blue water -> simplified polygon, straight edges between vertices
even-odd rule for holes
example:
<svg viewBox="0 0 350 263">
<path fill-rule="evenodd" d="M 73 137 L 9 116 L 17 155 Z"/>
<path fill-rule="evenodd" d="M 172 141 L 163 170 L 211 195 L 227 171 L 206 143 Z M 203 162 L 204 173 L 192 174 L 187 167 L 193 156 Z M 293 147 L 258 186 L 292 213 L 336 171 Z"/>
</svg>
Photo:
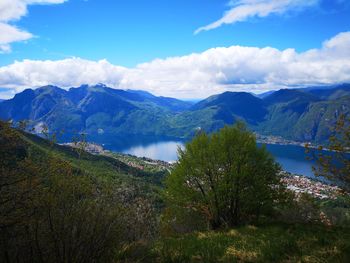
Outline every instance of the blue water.
<svg viewBox="0 0 350 263">
<path fill-rule="evenodd" d="M 104 134 L 103 136 L 95 136 L 88 138 L 88 141 L 92 141 L 101 144 L 104 148 L 108 150 L 130 154 L 140 157 L 146 157 L 166 161 L 177 161 L 177 153 L 178 147 L 184 147 L 184 141 L 169 138 L 152 136 L 142 136 L 128 135 L 122 136 L 108 135 Z M 285 170 L 292 173 L 313 177 L 312 166 L 315 164 L 311 161 L 306 159 L 305 149 L 303 147 L 290 145 L 266 145 L 268 151 L 274 156 L 276 160 L 282 167 Z"/>
<path fill-rule="evenodd" d="M 305 153 L 305 148 L 300 146 L 288 145 L 266 145 L 267 150 L 274 156 L 276 161 L 281 165 L 283 170 L 293 173 L 303 175 L 310 177 L 315 177 L 312 170 L 312 166 L 316 164 L 312 161 L 306 159 L 307 155 Z"/>
<path fill-rule="evenodd" d="M 287 145 L 266 145 L 268 151 L 274 156 L 276 160 L 282 167 L 285 170 L 292 173 L 304 175 L 309 177 L 313 177 L 312 166 L 313 162 L 306 160 L 305 150 L 303 147 Z M 141 157 L 148 157 L 154 159 L 158 159 L 166 161 L 173 161 L 177 159 L 177 151 L 178 147 L 183 147 L 183 143 L 178 141 L 166 141 L 164 142 L 156 142 L 151 144 L 134 146 L 120 150 L 124 153 L 126 153 Z"/>
<path fill-rule="evenodd" d="M 177 160 L 177 153 L 178 147 L 184 147 L 184 142 L 177 140 L 171 140 L 159 138 L 153 141 L 151 137 L 144 140 L 139 141 L 129 137 L 130 138 L 124 138 L 124 143 L 117 142 L 119 144 L 109 143 L 104 144 L 104 147 L 109 150 L 121 152 L 134 155 L 140 157 L 145 157 L 167 161 L 173 161 Z M 315 164 L 311 161 L 306 159 L 305 149 L 299 146 L 285 145 L 266 145 L 268 151 L 274 156 L 276 160 L 282 167 L 285 170 L 292 173 L 304 175 L 309 177 L 313 177 L 312 166 Z"/>
</svg>

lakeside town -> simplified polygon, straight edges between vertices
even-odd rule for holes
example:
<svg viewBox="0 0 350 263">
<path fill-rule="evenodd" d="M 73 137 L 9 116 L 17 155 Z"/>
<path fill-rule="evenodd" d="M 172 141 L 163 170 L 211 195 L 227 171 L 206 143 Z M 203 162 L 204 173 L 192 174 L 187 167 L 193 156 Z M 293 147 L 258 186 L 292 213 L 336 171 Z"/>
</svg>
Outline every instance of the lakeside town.
<svg viewBox="0 0 350 263">
<path fill-rule="evenodd" d="M 305 194 L 309 194 L 315 198 L 322 199 L 334 199 L 341 193 L 341 189 L 337 186 L 320 181 L 315 178 L 311 178 L 301 175 L 293 174 L 286 171 L 281 171 L 282 178 L 281 181 L 286 187 L 288 189 L 294 192 L 298 195 L 305 193 Z M 168 162 L 160 160 L 156 160 L 145 157 L 138 157 L 133 155 L 114 152 L 104 149 L 103 146 L 95 143 L 79 143 L 68 143 L 60 144 L 75 148 L 83 147 L 86 152 L 97 155 L 103 155 L 118 159 L 118 160 L 123 162 L 130 166 L 138 169 L 147 171 L 156 170 L 166 170 L 170 172 L 176 162 Z M 265 136 L 265 143 L 274 141 L 277 145 L 278 137 L 273 140 L 272 136 Z M 289 141 L 283 140 L 287 143 Z"/>
<path fill-rule="evenodd" d="M 325 151 L 335 151 L 321 145 L 320 145 L 310 142 L 304 142 L 289 140 L 284 138 L 280 136 L 268 135 L 262 135 L 258 133 L 255 132 L 254 134 L 256 138 L 257 143 L 263 144 L 280 145 L 290 145 L 302 147 L 308 149 L 315 149 Z M 350 152 L 350 147 L 345 147 L 345 149 L 349 154 Z"/>
<path fill-rule="evenodd" d="M 254 134 L 256 137 L 257 143 L 265 144 L 284 145 L 293 145 L 302 147 L 306 147 L 304 146 L 307 145 L 311 148 L 316 148 L 319 146 L 311 144 L 310 142 L 300 142 L 286 139 L 280 136 L 276 136 L 268 135 L 270 136 L 260 134 L 258 133 L 254 133 Z"/>
<path fill-rule="evenodd" d="M 338 186 L 330 184 L 306 177 L 301 175 L 296 175 L 285 171 L 281 171 L 282 177 L 281 181 L 286 187 L 288 189 L 292 191 L 298 195 L 305 194 L 309 194 L 314 197 L 320 199 L 334 199 L 342 193 L 342 190 Z"/>
</svg>

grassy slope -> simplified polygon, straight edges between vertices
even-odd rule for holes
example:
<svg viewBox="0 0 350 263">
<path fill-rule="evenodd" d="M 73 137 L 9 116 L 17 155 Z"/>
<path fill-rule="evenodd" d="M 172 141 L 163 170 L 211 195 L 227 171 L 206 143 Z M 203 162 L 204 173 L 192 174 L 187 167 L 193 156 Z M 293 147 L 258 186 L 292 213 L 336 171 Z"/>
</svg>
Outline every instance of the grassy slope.
<svg viewBox="0 0 350 263">
<path fill-rule="evenodd" d="M 294 225 L 275 224 L 256 227 L 254 226 L 246 226 L 224 232 L 206 232 L 194 233 L 172 238 L 166 238 L 158 241 L 153 249 L 153 260 L 161 262 L 350 262 L 350 233 L 349 229 L 337 228 L 328 228 L 324 226 L 314 225 Z"/>
</svg>

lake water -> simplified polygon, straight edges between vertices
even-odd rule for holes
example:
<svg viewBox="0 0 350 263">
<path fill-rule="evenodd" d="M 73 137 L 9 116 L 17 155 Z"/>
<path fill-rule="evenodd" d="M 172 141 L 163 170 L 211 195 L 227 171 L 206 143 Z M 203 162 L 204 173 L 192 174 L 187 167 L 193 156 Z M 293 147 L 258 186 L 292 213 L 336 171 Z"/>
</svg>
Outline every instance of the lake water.
<svg viewBox="0 0 350 263">
<path fill-rule="evenodd" d="M 270 153 L 272 153 L 276 160 L 281 165 L 283 169 L 289 172 L 297 174 L 301 174 L 309 177 L 313 177 L 312 168 L 313 162 L 306 160 L 305 149 L 302 147 L 286 145 L 267 145 L 266 147 Z M 173 161 L 177 159 L 177 147 L 183 147 L 183 143 L 175 141 L 169 141 L 167 142 L 159 142 L 147 145 L 141 145 L 133 146 L 127 149 L 123 149 L 122 152 L 130 154 L 141 157 L 148 157 L 152 159 L 158 159 L 166 161 Z"/>
<path fill-rule="evenodd" d="M 135 136 L 125 136 L 119 137 L 113 136 L 109 137 L 103 136 L 96 136 L 92 140 L 103 145 L 105 149 L 134 155 L 140 157 L 145 157 L 167 161 L 173 161 L 177 160 L 177 151 L 178 147 L 183 147 L 184 143 L 183 141 L 166 138 L 157 137 Z M 267 149 L 272 153 L 276 160 L 282 167 L 285 170 L 292 173 L 313 177 L 312 168 L 313 163 L 306 159 L 305 151 L 304 147 L 288 145 L 267 145 Z"/>
<path fill-rule="evenodd" d="M 111 134 L 111 135 L 104 134 L 102 135 L 88 135 L 87 140 L 93 142 L 103 145 L 104 148 L 111 151 L 120 152 L 134 155 L 140 157 L 146 157 L 166 161 L 177 161 L 177 149 L 184 146 L 184 142 L 178 139 L 155 136 L 146 136 L 124 135 L 123 136 Z M 291 145 L 266 145 L 268 151 L 274 156 L 276 160 L 282 167 L 285 170 L 292 173 L 303 175 L 310 177 L 314 177 L 312 170 L 313 162 L 306 159 L 305 149 L 303 147 Z M 69 135 L 59 141 L 64 142 L 71 141 L 71 137 Z"/>
</svg>

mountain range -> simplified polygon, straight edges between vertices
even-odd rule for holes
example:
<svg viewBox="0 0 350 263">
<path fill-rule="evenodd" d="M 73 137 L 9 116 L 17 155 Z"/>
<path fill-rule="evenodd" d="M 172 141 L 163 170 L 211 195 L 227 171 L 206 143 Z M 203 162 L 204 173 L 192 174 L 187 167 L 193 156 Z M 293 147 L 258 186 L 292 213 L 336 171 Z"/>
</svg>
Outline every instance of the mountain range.
<svg viewBox="0 0 350 263">
<path fill-rule="evenodd" d="M 140 90 L 122 90 L 110 88 L 102 84 L 91 86 L 85 85 L 67 90 L 54 86 L 45 86 L 34 90 L 27 89 L 17 94 L 11 99 L 0 102 L 0 118 L 4 120 L 12 120 L 16 122 L 22 120 L 30 120 L 30 126 L 37 127 L 43 124 L 47 125 L 51 131 L 79 132 L 96 133 L 168 136 L 178 138 L 190 138 L 199 130 L 210 132 L 240 120 L 245 121 L 252 130 L 265 135 L 278 135 L 290 140 L 303 141 L 324 142 L 330 135 L 336 119 L 341 113 L 350 114 L 350 84 L 345 84 L 326 87 L 313 87 L 301 89 L 283 89 L 258 96 L 244 92 L 226 92 L 212 96 L 196 103 L 187 102 L 172 98 L 155 96 L 148 92 Z"/>
</svg>

